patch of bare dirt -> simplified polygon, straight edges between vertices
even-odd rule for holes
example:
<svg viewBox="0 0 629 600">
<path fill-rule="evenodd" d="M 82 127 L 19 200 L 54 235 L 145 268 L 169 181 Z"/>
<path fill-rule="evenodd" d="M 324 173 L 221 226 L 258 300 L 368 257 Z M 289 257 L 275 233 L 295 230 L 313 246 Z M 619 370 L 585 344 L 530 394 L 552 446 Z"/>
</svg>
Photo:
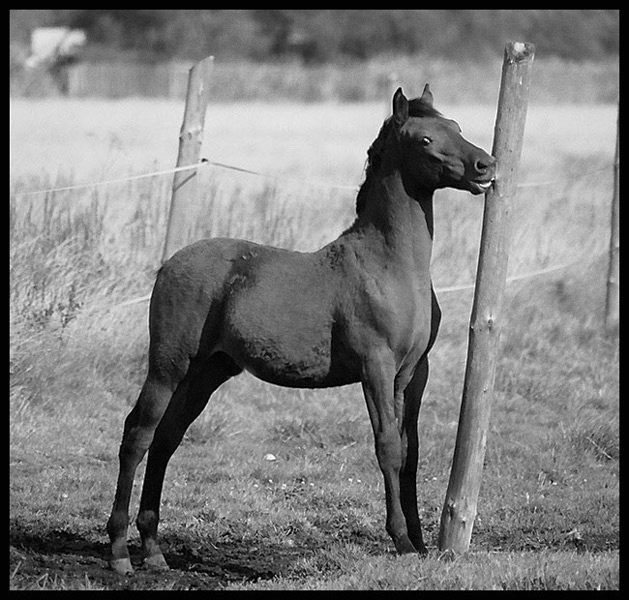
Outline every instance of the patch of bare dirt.
<svg viewBox="0 0 629 600">
<path fill-rule="evenodd" d="M 166 589 L 173 590 L 218 589 L 232 582 L 268 579 L 285 571 L 296 558 L 308 553 L 308 549 L 269 545 L 265 546 L 234 542 L 214 543 L 164 538 L 165 557 L 171 568 L 168 572 L 156 572 L 142 568 L 139 546 L 130 543 L 130 551 L 135 573 L 127 577 L 119 576 L 107 567 L 108 545 L 78 534 L 54 529 L 37 534 L 19 522 L 12 521 L 10 525 L 10 584 L 13 589 L 62 587 L 70 589 L 90 586 L 116 590 L 151 590 Z"/>
</svg>

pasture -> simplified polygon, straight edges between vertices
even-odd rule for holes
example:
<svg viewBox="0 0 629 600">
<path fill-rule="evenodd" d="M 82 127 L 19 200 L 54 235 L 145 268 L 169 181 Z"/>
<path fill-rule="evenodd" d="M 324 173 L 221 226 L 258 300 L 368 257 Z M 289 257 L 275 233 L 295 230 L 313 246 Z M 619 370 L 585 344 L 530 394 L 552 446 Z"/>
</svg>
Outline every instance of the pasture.
<svg viewBox="0 0 629 600">
<path fill-rule="evenodd" d="M 10 587 L 16 589 L 617 589 L 619 585 L 619 477 L 618 339 L 602 331 L 616 117 L 616 105 L 530 105 L 520 179 L 547 185 L 521 188 L 516 202 L 509 274 L 514 276 L 564 264 L 566 269 L 511 282 L 507 287 L 502 345 L 477 518 L 470 553 L 448 562 L 436 551 L 436 540 L 454 445 L 464 373 L 472 290 L 438 291 L 474 282 L 483 200 L 455 191 L 436 192 L 433 276 L 444 315 L 440 334 L 431 355 L 431 373 L 420 416 L 419 505 L 429 557 L 396 556 L 384 526 L 384 492 L 360 385 L 317 391 L 276 388 L 245 374 L 225 384 L 191 428 L 167 470 L 159 530 L 171 571 L 162 575 L 137 570 L 135 576 L 121 579 L 105 569 L 109 543 L 104 528 L 111 507 L 123 420 L 136 399 L 146 371 L 147 303 L 120 304 L 149 293 L 161 256 L 172 176 L 163 176 L 53 194 L 19 196 L 19 192 L 112 179 L 174 166 L 182 102 L 135 100 L 11 100 L 10 294 L 11 376 L 10 417 Z M 208 236 L 240 237 L 299 250 L 314 250 L 335 237 L 353 221 L 355 193 L 318 184 L 359 185 L 367 152 L 385 116 L 385 104 L 267 104 L 252 102 L 209 106 L 202 157 L 279 176 L 267 179 L 213 167 L 199 169 L 201 197 L 191 212 L 190 240 Z M 439 102 L 439 82 L 431 82 L 437 108 L 460 124 L 468 140 L 490 151 L 495 107 L 446 105 Z M 138 535 L 130 529 L 132 562 L 139 562 Z M 132 516 L 137 509 L 143 464 L 134 486 Z"/>
</svg>

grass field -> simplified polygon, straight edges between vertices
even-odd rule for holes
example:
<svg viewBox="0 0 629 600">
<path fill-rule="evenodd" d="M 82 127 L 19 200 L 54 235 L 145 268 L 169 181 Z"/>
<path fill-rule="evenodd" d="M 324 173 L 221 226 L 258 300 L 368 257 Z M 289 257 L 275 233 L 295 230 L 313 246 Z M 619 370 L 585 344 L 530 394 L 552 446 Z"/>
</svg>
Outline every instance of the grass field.
<svg viewBox="0 0 629 600">
<path fill-rule="evenodd" d="M 161 255 L 171 179 L 165 176 L 84 190 L 38 196 L 19 196 L 20 192 L 136 174 L 174 165 L 182 105 L 176 101 L 11 101 L 10 280 L 11 284 L 10 509 L 10 588 L 26 589 L 617 589 L 619 585 L 619 498 L 618 338 L 601 332 L 617 106 L 530 106 L 521 181 L 559 183 L 521 190 L 516 202 L 510 265 L 511 276 L 569 262 L 570 268 L 508 285 L 503 340 L 478 513 L 470 553 L 447 561 L 435 547 L 453 450 L 464 371 L 471 290 L 439 294 L 445 320 L 431 358 L 431 374 L 420 417 L 419 505 L 430 553 L 426 559 L 396 556 L 384 526 L 384 492 L 360 386 L 318 391 L 277 389 L 245 374 L 222 387 L 189 432 L 169 465 L 163 498 L 161 534 L 171 572 L 159 575 L 141 570 L 122 580 L 106 569 L 107 539 L 104 528 L 112 503 L 122 422 L 136 399 L 146 371 L 147 304 L 115 305 L 149 293 Z M 361 182 L 367 148 L 377 133 L 387 107 L 380 104 L 316 105 L 243 103 L 209 108 L 204 157 L 286 177 L 353 185 Z M 202 196 L 191 212 L 190 239 L 211 235 L 241 237 L 307 251 L 335 238 L 353 219 L 354 193 L 207 168 L 199 172 Z M 437 288 L 473 282 L 482 214 L 482 201 L 462 192 L 442 191 L 436 195 L 433 274 Z M 460 123 L 469 140 L 490 150 L 495 107 L 440 106 L 437 85 L 433 84 L 437 107 Z M 138 533 L 131 531 L 132 561 L 140 561 Z M 131 505 L 134 516 L 139 496 L 141 467 Z"/>
</svg>

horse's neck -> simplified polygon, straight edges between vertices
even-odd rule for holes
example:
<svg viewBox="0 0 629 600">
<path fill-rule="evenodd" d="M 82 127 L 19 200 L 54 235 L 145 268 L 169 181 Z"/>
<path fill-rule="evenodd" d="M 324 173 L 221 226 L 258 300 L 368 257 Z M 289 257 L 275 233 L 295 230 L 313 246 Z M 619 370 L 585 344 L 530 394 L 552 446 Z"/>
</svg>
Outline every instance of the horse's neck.
<svg viewBox="0 0 629 600">
<path fill-rule="evenodd" d="M 396 169 L 391 171 L 364 184 L 366 188 L 360 192 L 366 194 L 361 203 L 362 208 L 352 229 L 361 233 L 361 238 L 367 246 L 374 250 L 381 250 L 384 256 L 394 265 L 404 267 L 411 265 L 423 273 L 428 273 L 432 249 L 433 225 L 432 192 L 410 196 L 403 183 L 401 174 Z"/>
</svg>

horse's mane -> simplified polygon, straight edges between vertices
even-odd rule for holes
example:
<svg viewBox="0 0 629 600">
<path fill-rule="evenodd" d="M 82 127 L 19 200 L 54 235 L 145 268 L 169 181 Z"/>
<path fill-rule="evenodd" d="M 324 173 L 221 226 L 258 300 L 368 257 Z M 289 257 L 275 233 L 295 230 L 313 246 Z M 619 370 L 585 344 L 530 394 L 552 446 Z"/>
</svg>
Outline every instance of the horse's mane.
<svg viewBox="0 0 629 600">
<path fill-rule="evenodd" d="M 365 169 L 365 178 L 358 192 L 356 203 L 356 213 L 360 214 L 364 206 L 367 191 L 373 174 L 377 171 L 381 161 L 381 157 L 390 131 L 395 125 L 395 121 L 392 116 L 385 120 L 376 138 L 367 151 L 367 159 Z M 440 117 L 443 115 L 431 105 L 420 98 L 416 98 L 409 101 L 409 117 Z"/>
</svg>

